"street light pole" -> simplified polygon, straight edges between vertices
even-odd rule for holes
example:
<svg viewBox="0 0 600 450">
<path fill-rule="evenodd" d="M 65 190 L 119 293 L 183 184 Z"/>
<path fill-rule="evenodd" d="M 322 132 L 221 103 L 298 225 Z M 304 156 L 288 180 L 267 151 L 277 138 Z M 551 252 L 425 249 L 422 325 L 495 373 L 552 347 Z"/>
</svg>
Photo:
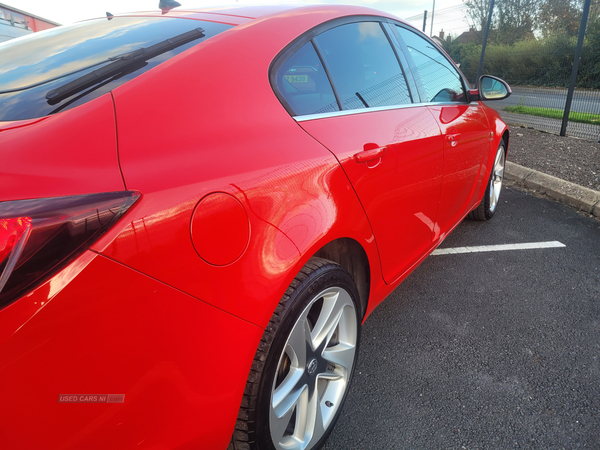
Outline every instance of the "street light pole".
<svg viewBox="0 0 600 450">
<path fill-rule="evenodd" d="M 482 74 L 483 64 L 486 46 L 489 34 L 492 18 L 495 0 L 491 0 L 490 5 L 489 13 L 483 40 L 482 47 L 477 75 L 475 82 L 477 84 L 479 79 Z M 478 88 L 478 86 L 475 87 Z"/>
<path fill-rule="evenodd" d="M 435 5 L 435 0 L 433 0 L 433 5 L 431 19 L 431 26 L 430 37 L 433 37 L 433 25 L 434 21 Z"/>
</svg>

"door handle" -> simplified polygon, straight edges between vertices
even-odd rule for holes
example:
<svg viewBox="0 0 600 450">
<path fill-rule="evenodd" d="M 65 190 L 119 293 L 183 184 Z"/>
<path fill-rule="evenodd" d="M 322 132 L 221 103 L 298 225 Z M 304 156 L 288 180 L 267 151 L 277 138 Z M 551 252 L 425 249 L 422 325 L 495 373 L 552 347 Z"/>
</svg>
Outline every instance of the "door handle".
<svg viewBox="0 0 600 450">
<path fill-rule="evenodd" d="M 353 155 L 357 163 L 362 163 L 378 159 L 384 156 L 387 150 L 387 147 L 381 147 L 379 148 L 362 151 Z"/>
<path fill-rule="evenodd" d="M 460 133 L 455 133 L 457 134 L 447 134 L 446 137 L 447 142 L 453 147 L 457 145 L 457 142 L 460 138 Z"/>
</svg>

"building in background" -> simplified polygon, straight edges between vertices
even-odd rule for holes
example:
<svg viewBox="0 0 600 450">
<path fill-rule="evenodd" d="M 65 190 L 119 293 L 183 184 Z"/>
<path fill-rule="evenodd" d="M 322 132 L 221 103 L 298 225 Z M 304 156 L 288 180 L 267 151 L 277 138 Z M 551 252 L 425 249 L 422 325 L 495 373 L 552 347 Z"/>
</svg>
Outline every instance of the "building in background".
<svg viewBox="0 0 600 450">
<path fill-rule="evenodd" d="M 0 2 L 0 42 L 50 28 L 61 25 L 52 21 L 18 9 Z"/>
</svg>

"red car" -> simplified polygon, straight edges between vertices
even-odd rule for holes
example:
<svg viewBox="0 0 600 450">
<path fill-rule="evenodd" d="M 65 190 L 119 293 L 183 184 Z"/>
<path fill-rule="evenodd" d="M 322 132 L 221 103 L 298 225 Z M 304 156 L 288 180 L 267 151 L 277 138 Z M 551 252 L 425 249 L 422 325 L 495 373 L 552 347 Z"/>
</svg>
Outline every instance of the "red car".
<svg viewBox="0 0 600 450">
<path fill-rule="evenodd" d="M 330 6 L 268 6 L 146 12 L 91 20 L 10 41 L 0 46 L 0 440 L 3 449 L 99 448 L 308 449 L 321 447 L 341 411 L 355 367 L 362 321 L 468 215 L 481 221 L 492 217 L 498 204 L 509 134 L 499 115 L 479 101 L 507 97 L 511 90 L 502 80 L 484 76 L 474 90 L 448 57 L 428 37 L 388 14 L 360 7 Z"/>
</svg>

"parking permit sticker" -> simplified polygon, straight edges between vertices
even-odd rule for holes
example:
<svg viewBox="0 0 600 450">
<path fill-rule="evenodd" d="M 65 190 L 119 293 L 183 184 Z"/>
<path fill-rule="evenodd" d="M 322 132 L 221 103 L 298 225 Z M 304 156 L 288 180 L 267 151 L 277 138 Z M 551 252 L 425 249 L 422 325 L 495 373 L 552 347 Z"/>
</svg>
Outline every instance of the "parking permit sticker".
<svg viewBox="0 0 600 450">
<path fill-rule="evenodd" d="M 306 75 L 285 75 L 284 77 L 288 82 L 293 83 L 307 83 L 308 81 L 308 76 Z"/>
</svg>

